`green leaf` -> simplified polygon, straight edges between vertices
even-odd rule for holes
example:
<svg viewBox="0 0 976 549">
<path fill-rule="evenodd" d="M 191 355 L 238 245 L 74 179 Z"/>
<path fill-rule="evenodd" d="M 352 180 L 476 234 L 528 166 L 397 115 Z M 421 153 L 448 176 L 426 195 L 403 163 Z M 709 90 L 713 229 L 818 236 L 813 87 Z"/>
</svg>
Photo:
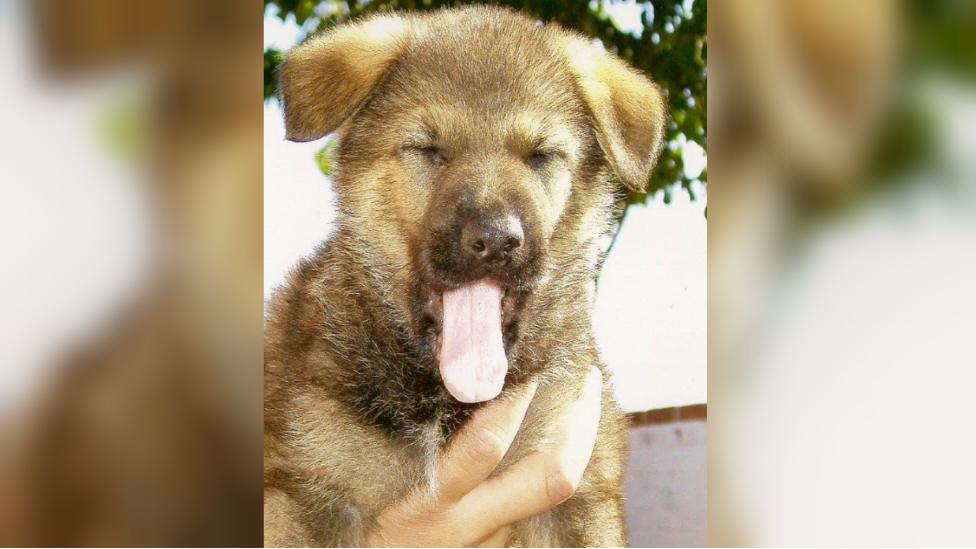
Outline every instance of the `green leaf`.
<svg viewBox="0 0 976 549">
<path fill-rule="evenodd" d="M 335 163 L 335 151 L 336 141 L 333 139 L 329 139 L 322 148 L 317 151 L 314 156 L 315 161 L 320 170 L 325 176 L 330 177 L 334 173 Z"/>
</svg>

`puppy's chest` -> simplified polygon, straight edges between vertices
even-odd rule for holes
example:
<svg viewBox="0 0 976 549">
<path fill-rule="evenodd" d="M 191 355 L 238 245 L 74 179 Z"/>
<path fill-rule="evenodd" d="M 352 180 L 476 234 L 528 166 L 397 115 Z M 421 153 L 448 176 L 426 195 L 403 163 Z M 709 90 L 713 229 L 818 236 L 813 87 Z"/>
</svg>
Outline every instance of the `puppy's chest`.
<svg viewBox="0 0 976 549">
<path fill-rule="evenodd" d="M 373 450 L 342 462 L 346 478 L 359 479 L 350 486 L 355 495 L 354 499 L 363 507 L 363 511 L 376 515 L 391 504 L 402 499 L 410 489 L 427 489 L 436 485 L 439 465 L 451 443 L 444 443 L 439 423 L 433 422 L 419 427 L 409 440 L 387 439 L 378 447 L 374 445 Z M 512 465 L 544 445 L 549 436 L 546 428 L 549 422 L 544 421 L 539 411 L 530 407 L 522 426 L 502 461 L 491 475 L 496 476 L 502 474 Z"/>
<path fill-rule="evenodd" d="M 353 474 L 359 474 L 361 481 L 356 483 L 353 489 L 355 503 L 350 502 L 346 510 L 349 516 L 369 517 L 373 520 L 354 522 L 364 529 L 349 539 L 365 539 L 370 524 L 386 509 L 400 501 L 413 489 L 428 489 L 437 477 L 437 466 L 444 451 L 441 447 L 424 448 L 417 446 L 407 450 L 401 449 L 395 462 L 383 458 L 378 454 L 363 457 Z M 552 547 L 561 545 L 555 521 L 551 513 L 547 512 L 513 524 L 508 547 Z M 492 475 L 503 474 L 511 466 L 533 450 L 526 437 L 519 437 Z"/>
<path fill-rule="evenodd" d="M 355 486 L 356 499 L 367 504 L 376 503 L 380 510 L 391 502 L 401 499 L 410 489 L 435 487 L 439 467 L 450 444 L 444 442 L 438 424 L 432 423 L 422 427 L 417 434 L 408 441 L 387 441 L 382 451 L 374 451 L 347 462 L 349 478 L 361 479 Z M 537 421 L 526 422 L 516 437 L 502 461 L 491 475 L 496 476 L 504 473 L 510 466 L 537 449 L 540 442 L 546 439 L 546 434 Z"/>
</svg>

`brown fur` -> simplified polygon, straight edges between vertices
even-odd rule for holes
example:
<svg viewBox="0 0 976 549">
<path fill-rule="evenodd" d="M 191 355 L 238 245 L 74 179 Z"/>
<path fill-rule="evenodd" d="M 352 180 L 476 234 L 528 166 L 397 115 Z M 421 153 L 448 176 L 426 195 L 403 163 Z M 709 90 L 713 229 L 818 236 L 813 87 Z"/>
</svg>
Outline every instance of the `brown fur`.
<svg viewBox="0 0 976 549">
<path fill-rule="evenodd" d="M 651 82 L 577 35 L 496 8 L 467 8 L 420 16 L 382 16 L 342 27 L 308 41 L 289 55 L 281 68 L 282 97 L 289 139 L 312 140 L 336 130 L 339 140 L 336 187 L 339 203 L 336 233 L 311 256 L 301 262 L 269 302 L 266 328 L 265 405 L 265 542 L 269 545 L 362 545 L 377 516 L 411 490 L 428 488 L 440 453 L 477 405 L 460 404 L 444 390 L 437 368 L 439 292 L 488 274 L 505 283 L 503 323 L 509 371 L 503 396 L 532 377 L 541 381 L 537 395 L 499 471 L 534 450 L 545 451 L 553 420 L 582 385 L 583 374 L 592 366 L 603 368 L 592 333 L 591 310 L 601 258 L 601 240 L 608 232 L 618 180 L 634 188 L 643 187 L 659 148 L 665 115 L 661 94 Z M 621 488 L 626 430 L 604 369 L 603 415 L 593 457 L 574 495 L 554 510 L 514 526 L 513 546 L 624 545 Z M 455 249 L 459 211 L 475 216 L 498 211 L 520 218 L 526 239 L 506 267 L 489 271 L 465 262 Z"/>
</svg>

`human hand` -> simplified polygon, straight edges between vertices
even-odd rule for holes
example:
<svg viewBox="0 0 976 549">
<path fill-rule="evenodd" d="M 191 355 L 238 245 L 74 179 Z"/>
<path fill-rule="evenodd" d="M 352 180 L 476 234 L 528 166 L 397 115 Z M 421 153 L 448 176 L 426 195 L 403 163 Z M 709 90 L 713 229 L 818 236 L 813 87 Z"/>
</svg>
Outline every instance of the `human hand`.
<svg viewBox="0 0 976 549">
<path fill-rule="evenodd" d="M 506 453 L 514 438 L 536 391 L 536 383 L 527 385 L 511 396 L 492 403 L 476 413 L 450 444 L 440 462 L 437 479 L 438 487 L 433 498 L 422 492 L 413 493 L 380 515 L 377 529 L 367 538 L 370 546 L 473 546 L 496 547 L 507 544 L 511 524 L 549 510 L 573 495 L 591 456 L 600 418 L 602 377 L 598 369 L 594 368 L 587 375 L 579 398 L 569 405 L 554 432 L 551 449 L 530 454 L 496 477 L 488 478 Z"/>
</svg>

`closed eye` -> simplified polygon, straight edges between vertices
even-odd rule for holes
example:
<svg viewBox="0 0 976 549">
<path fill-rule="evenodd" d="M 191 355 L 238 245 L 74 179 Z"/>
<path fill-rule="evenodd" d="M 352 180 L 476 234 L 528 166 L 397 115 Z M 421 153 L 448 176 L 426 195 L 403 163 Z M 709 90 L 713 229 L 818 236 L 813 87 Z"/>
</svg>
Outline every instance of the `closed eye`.
<svg viewBox="0 0 976 549">
<path fill-rule="evenodd" d="M 540 169 L 545 167 L 562 157 L 562 153 L 560 151 L 547 149 L 538 149 L 533 151 L 527 156 L 525 160 L 528 165 L 534 169 Z"/>
<path fill-rule="evenodd" d="M 436 166 L 440 166 L 446 164 L 448 160 L 443 150 L 438 147 L 431 145 L 422 145 L 410 144 L 403 147 L 404 151 L 418 155 L 422 157 L 430 164 Z"/>
</svg>

